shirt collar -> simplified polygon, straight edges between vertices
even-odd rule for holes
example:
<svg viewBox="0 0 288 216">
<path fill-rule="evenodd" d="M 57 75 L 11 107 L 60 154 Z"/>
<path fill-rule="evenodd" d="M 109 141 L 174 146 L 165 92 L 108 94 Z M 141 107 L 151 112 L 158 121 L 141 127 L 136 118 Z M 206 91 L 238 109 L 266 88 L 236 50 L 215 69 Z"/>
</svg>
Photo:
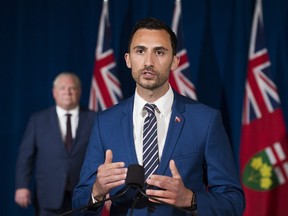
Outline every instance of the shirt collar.
<svg viewBox="0 0 288 216">
<path fill-rule="evenodd" d="M 154 102 L 152 103 L 155 104 L 157 107 L 157 111 L 160 115 L 161 116 L 167 116 L 171 111 L 172 105 L 174 98 L 174 94 L 170 85 L 169 84 L 169 88 L 167 92 L 160 98 Z M 143 108 L 146 103 L 149 103 L 140 97 L 136 90 L 135 89 L 134 107 L 134 111 L 140 115 L 143 115 Z"/>
<path fill-rule="evenodd" d="M 56 109 L 57 114 L 60 118 L 60 116 L 64 116 L 68 113 L 72 114 L 72 116 L 78 116 L 79 112 L 79 106 L 78 106 L 73 109 L 69 110 L 65 110 L 59 106 L 57 104 Z"/>
</svg>

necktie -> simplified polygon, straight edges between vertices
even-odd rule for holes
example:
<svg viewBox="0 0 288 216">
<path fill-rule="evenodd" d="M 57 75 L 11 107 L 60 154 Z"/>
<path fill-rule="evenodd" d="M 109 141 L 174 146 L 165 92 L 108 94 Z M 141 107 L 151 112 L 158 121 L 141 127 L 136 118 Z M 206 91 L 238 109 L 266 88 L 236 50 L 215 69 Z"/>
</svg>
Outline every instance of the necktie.
<svg viewBox="0 0 288 216">
<path fill-rule="evenodd" d="M 73 138 L 72 137 L 71 122 L 71 114 L 68 113 L 66 114 L 67 118 L 66 127 L 67 131 L 66 129 L 65 145 L 68 151 L 70 151 L 72 147 Z"/>
<path fill-rule="evenodd" d="M 144 121 L 143 134 L 143 164 L 145 172 L 145 179 L 149 178 L 151 174 L 153 174 L 157 169 L 159 165 L 159 156 L 157 133 L 157 120 L 155 114 L 155 110 L 154 110 L 156 106 L 153 104 L 148 104 L 147 102 L 143 108 L 147 110 L 148 114 Z"/>
</svg>

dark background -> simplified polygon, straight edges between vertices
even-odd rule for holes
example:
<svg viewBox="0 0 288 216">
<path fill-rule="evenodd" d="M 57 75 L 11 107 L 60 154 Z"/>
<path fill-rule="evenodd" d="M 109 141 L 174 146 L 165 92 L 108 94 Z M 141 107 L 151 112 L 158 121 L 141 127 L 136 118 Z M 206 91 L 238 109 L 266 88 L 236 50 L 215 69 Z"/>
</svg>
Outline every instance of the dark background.
<svg viewBox="0 0 288 216">
<path fill-rule="evenodd" d="M 89 94 L 97 35 L 99 18 L 101 13 L 102 0 L 0 0 L 0 67 L 1 75 L 0 136 L 1 140 L 0 163 L 0 216 L 34 215 L 31 208 L 24 210 L 14 204 L 14 181 L 15 163 L 20 142 L 29 117 L 34 112 L 54 104 L 51 92 L 53 79 L 60 71 L 73 71 L 79 75 L 83 84 L 83 95 L 80 104 L 88 106 Z M 213 107 L 221 110 L 225 126 L 229 136 L 237 161 L 241 126 L 242 105 L 251 25 L 255 0 L 182 0 L 182 13 L 184 32 L 184 39 L 189 57 L 193 80 L 197 90 L 198 100 Z M 133 25 L 138 19 L 148 16 L 154 16 L 171 25 L 174 7 L 174 0 L 110 0 L 110 17 L 113 45 L 116 60 L 118 65 L 123 94 L 125 98 L 133 94 L 135 86 L 125 65 L 123 56 L 127 49 L 128 38 Z M 263 11 L 266 39 L 272 65 L 271 70 L 280 95 L 286 122 L 288 122 L 288 50 L 288 0 L 263 0 Z"/>
</svg>

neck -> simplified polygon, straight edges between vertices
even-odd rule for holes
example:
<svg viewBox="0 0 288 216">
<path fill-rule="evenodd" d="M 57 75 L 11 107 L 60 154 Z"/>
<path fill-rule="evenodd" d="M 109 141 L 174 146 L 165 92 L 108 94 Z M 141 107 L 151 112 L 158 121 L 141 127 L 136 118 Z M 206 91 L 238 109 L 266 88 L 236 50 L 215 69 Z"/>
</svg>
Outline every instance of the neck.
<svg viewBox="0 0 288 216">
<path fill-rule="evenodd" d="M 166 94 L 169 89 L 169 84 L 167 83 L 168 84 L 160 87 L 161 88 L 153 89 L 145 89 L 137 85 L 137 86 L 136 90 L 140 97 L 144 99 L 146 101 L 150 103 L 152 103 L 159 99 L 160 98 L 164 95 Z"/>
</svg>

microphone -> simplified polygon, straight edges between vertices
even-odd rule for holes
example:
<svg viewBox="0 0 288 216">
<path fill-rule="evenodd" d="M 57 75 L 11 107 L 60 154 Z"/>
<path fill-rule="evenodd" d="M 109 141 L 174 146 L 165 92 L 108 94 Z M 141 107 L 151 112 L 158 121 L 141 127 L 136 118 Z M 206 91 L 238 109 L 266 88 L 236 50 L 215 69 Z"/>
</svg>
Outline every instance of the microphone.
<svg viewBox="0 0 288 216">
<path fill-rule="evenodd" d="M 101 205 L 107 201 L 112 200 L 116 198 L 118 198 L 125 194 L 131 187 L 134 188 L 140 189 L 141 190 L 144 186 L 144 168 L 138 164 L 132 164 L 128 166 L 128 168 L 127 175 L 125 181 L 126 186 L 124 190 L 124 191 L 117 195 L 112 197 L 106 198 L 98 202 L 89 204 L 79 208 L 66 212 L 60 215 L 61 216 L 63 216 L 70 215 L 79 211 L 85 210 L 89 208 L 96 207 L 96 208 L 101 206 Z"/>
<path fill-rule="evenodd" d="M 144 180 L 145 182 L 144 175 L 144 170 L 143 166 L 142 166 L 138 164 L 131 164 L 128 168 L 126 179 L 125 181 L 126 185 L 130 185 L 137 188 L 138 187 L 143 188 L 144 186 Z"/>
<path fill-rule="evenodd" d="M 136 204 L 141 197 L 143 197 L 142 193 L 145 193 L 141 190 L 144 186 L 145 177 L 144 176 L 145 170 L 144 172 L 144 167 L 138 164 L 133 164 L 128 167 L 128 169 L 126 179 L 126 184 L 131 185 L 131 187 L 138 190 L 138 192 L 132 204 L 130 212 L 130 215 L 133 215 L 134 207 L 135 209 Z"/>
</svg>

